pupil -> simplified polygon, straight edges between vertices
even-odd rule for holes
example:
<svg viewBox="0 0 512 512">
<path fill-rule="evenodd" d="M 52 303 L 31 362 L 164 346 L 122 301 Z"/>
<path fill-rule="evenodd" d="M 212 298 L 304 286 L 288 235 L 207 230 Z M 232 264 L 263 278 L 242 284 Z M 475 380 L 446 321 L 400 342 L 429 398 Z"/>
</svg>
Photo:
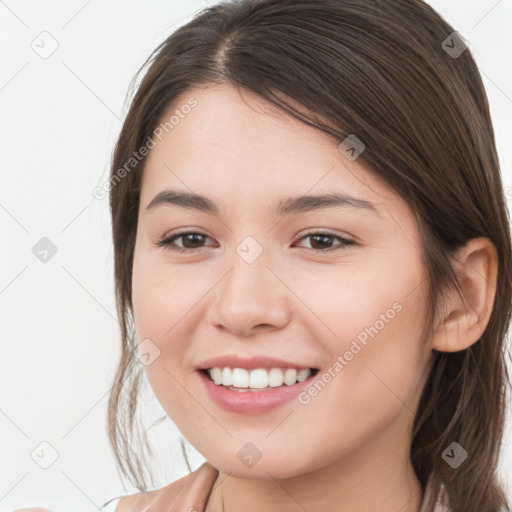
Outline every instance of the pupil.
<svg viewBox="0 0 512 512">
<path fill-rule="evenodd" d="M 187 248 L 194 248 L 193 241 L 192 242 L 192 247 L 188 247 L 187 241 L 194 238 L 195 238 L 197 243 L 198 241 L 200 245 L 201 240 L 202 242 L 201 237 L 204 235 L 198 234 L 189 234 L 184 237 L 184 246 Z"/>
<path fill-rule="evenodd" d="M 330 237 L 329 235 L 313 235 L 312 238 L 313 240 L 317 239 L 321 239 L 328 244 Z M 319 247 L 315 247 L 315 246 L 315 243 L 311 243 L 314 248 L 317 248 Z M 320 243 L 320 249 L 325 247 L 326 246 L 322 247 L 322 243 Z M 327 238 L 327 242 L 326 240 Z"/>
</svg>

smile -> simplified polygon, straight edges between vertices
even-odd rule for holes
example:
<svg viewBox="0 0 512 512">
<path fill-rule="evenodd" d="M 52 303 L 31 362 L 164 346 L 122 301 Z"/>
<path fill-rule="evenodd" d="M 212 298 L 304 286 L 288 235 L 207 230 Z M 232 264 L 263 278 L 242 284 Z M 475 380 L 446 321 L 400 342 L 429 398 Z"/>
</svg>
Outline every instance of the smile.
<svg viewBox="0 0 512 512">
<path fill-rule="evenodd" d="M 197 372 L 207 395 L 214 403 L 229 412 L 245 415 L 254 415 L 266 413 L 292 400 L 301 392 L 308 387 L 318 371 L 317 369 L 294 369 L 272 368 L 268 369 L 258 368 L 250 371 L 243 368 L 214 367 L 207 369 L 202 369 Z"/>
<path fill-rule="evenodd" d="M 206 370 L 207 374 L 216 385 L 226 387 L 229 389 L 241 391 L 253 391 L 284 386 L 290 386 L 305 380 L 318 370 L 307 368 L 300 369 L 288 368 L 273 368 L 269 369 L 261 368 L 249 370 L 243 368 L 215 367 Z"/>
</svg>

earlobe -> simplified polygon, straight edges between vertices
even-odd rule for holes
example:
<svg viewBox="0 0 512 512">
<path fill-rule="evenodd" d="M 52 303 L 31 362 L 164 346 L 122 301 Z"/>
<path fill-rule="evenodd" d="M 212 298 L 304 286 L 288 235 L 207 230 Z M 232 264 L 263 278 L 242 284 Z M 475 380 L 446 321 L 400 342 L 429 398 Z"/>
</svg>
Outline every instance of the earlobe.
<svg viewBox="0 0 512 512">
<path fill-rule="evenodd" d="M 431 348 L 445 352 L 456 352 L 466 349 L 478 341 L 485 330 L 490 318 L 495 298 L 498 266 L 497 251 L 491 240 L 485 237 L 468 240 L 466 245 L 458 251 L 453 264 L 461 286 L 463 297 L 460 296 L 456 289 L 450 290 L 444 305 L 444 315 L 431 342 Z"/>
</svg>

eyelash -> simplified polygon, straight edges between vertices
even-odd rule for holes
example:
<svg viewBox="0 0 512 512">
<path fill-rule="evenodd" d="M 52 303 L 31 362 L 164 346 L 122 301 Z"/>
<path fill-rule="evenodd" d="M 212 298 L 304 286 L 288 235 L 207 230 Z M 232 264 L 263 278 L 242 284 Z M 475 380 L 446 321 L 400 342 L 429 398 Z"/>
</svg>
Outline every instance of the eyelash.
<svg viewBox="0 0 512 512">
<path fill-rule="evenodd" d="M 189 235 L 199 235 L 208 238 L 208 235 L 198 232 L 191 232 L 190 231 L 176 234 L 156 242 L 157 247 L 163 247 L 179 253 L 190 253 L 202 248 L 183 248 L 173 245 L 173 242 L 177 239 Z M 342 244 L 326 249 L 308 249 L 318 253 L 325 253 L 340 249 L 345 249 L 349 246 L 356 245 L 356 242 L 344 238 L 330 233 L 313 231 L 306 234 L 298 240 L 301 240 L 315 236 L 325 236 L 340 240 Z"/>
</svg>

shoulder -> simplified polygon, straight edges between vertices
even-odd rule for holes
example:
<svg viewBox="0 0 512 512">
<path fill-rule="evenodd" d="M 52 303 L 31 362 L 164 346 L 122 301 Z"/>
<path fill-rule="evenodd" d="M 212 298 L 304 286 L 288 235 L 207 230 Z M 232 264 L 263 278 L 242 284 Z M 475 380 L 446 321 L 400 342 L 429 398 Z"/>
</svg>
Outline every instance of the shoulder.
<svg viewBox="0 0 512 512">
<path fill-rule="evenodd" d="M 121 499 L 117 507 L 116 512 L 138 512 L 143 509 L 149 511 L 167 510 L 170 512 L 181 510 L 195 509 L 199 512 L 203 510 L 216 479 L 218 475 L 218 471 L 206 461 L 203 465 L 191 473 L 158 490 L 138 493 L 127 496 Z"/>
</svg>

